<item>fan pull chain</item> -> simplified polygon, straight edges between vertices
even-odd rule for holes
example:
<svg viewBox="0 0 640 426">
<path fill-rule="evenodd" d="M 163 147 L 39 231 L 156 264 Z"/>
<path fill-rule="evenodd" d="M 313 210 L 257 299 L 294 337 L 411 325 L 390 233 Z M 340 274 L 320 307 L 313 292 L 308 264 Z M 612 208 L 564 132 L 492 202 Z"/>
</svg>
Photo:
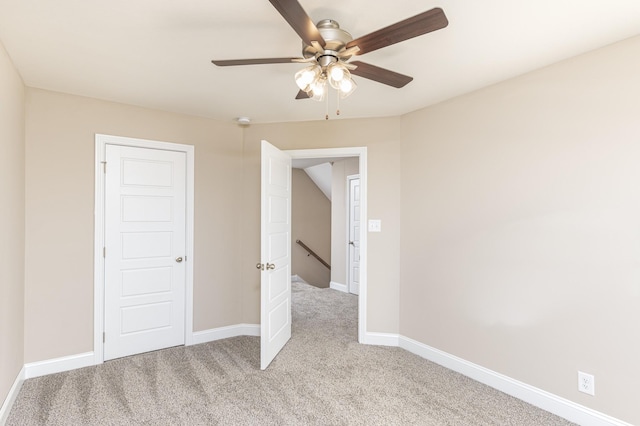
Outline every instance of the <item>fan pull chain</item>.
<svg viewBox="0 0 640 426">
<path fill-rule="evenodd" d="M 340 114 L 340 95 L 338 94 L 337 98 L 336 115 L 339 116 Z"/>
<path fill-rule="evenodd" d="M 326 96 L 326 101 L 325 116 L 325 120 L 328 120 L 329 118 L 329 113 L 328 115 L 329 107 L 329 92 L 331 91 L 327 91 Z"/>
</svg>

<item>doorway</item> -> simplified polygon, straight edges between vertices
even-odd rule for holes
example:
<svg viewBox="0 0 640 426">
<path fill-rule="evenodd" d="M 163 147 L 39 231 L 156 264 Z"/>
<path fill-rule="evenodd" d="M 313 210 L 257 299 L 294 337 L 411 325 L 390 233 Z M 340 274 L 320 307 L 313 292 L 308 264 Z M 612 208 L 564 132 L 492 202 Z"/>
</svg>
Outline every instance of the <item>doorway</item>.
<svg viewBox="0 0 640 426">
<path fill-rule="evenodd" d="M 359 173 L 360 179 L 360 205 L 358 218 L 361 223 L 366 223 L 367 211 L 367 147 L 354 147 L 349 148 L 310 149 L 300 150 L 291 150 L 283 151 L 289 154 L 292 160 L 313 159 L 318 160 L 322 159 L 326 162 L 349 158 L 358 158 Z M 359 287 L 358 304 L 358 341 L 362 343 L 365 341 L 366 332 L 367 310 L 367 273 L 367 234 L 361 226 L 358 233 L 360 245 L 359 279 L 360 283 Z"/>
</svg>

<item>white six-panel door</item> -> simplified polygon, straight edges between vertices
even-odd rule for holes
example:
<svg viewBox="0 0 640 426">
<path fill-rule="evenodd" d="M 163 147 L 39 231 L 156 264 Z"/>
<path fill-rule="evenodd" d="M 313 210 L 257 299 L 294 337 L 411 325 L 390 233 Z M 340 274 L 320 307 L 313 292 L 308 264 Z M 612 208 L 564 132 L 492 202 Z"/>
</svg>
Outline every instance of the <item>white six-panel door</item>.
<svg viewBox="0 0 640 426">
<path fill-rule="evenodd" d="M 291 249 L 291 157 L 265 141 L 262 141 L 261 162 L 261 259 L 258 264 L 261 276 L 261 369 L 265 370 L 291 337 L 291 271 L 290 267 Z"/>
<path fill-rule="evenodd" d="M 360 178 L 355 176 L 348 179 L 349 185 L 349 255 L 348 278 L 348 292 L 355 294 L 360 294 L 360 203 L 361 198 L 360 189 Z"/>
<path fill-rule="evenodd" d="M 186 153 L 108 144 L 106 148 L 105 205 L 105 225 L 104 360 L 185 344 L 186 220 Z"/>
</svg>

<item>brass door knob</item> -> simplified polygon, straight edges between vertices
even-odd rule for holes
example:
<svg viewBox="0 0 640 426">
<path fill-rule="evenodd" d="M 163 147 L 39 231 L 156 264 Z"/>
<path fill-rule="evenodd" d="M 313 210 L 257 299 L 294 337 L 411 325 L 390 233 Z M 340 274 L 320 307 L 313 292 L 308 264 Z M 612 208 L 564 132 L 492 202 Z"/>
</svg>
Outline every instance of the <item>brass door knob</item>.
<svg viewBox="0 0 640 426">
<path fill-rule="evenodd" d="M 267 263 L 266 268 L 267 270 L 271 270 L 275 269 L 275 264 L 273 264 Z"/>
</svg>

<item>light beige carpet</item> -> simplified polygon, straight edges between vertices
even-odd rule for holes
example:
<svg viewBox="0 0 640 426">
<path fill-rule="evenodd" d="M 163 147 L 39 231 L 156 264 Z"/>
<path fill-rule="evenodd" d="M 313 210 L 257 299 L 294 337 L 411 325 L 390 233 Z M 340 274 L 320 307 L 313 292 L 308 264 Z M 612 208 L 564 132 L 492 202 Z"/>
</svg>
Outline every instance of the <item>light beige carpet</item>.
<svg viewBox="0 0 640 426">
<path fill-rule="evenodd" d="M 8 425 L 407 425 L 569 425 L 564 420 L 398 348 L 368 346 L 357 344 L 357 298 L 351 295 L 298 283 L 293 283 L 293 337 L 266 372 L 259 370 L 259 337 L 239 337 L 188 347 L 178 347 L 112 361 L 98 366 L 27 380 L 24 384 L 8 419 Z"/>
</svg>

